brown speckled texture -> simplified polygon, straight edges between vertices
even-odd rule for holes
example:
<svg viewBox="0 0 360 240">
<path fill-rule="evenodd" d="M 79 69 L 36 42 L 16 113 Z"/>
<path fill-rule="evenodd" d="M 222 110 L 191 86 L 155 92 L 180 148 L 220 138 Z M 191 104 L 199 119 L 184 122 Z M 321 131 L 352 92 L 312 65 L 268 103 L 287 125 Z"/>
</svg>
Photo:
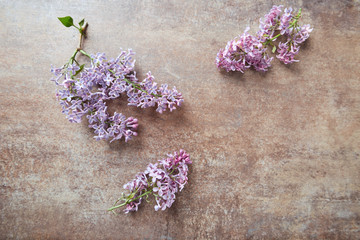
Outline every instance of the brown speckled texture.
<svg viewBox="0 0 360 240">
<path fill-rule="evenodd" d="M 360 34 L 360 1 L 354 1 L 209 1 L 157 1 L 20 1 L 0 0 L 0 80 L 0 239 L 293 239 L 357 239 L 360 235 Z M 127 106 L 124 99 L 112 102 L 111 111 L 119 111 L 138 118 L 140 122 L 139 136 L 129 143 L 119 142 L 110 144 L 104 141 L 96 142 L 86 123 L 72 124 L 66 120 L 54 96 L 55 88 L 50 79 L 50 64 L 61 66 L 71 55 L 78 42 L 78 35 L 74 29 L 65 29 L 55 17 L 71 15 L 78 21 L 84 16 L 90 24 L 85 45 L 87 52 L 105 52 L 114 57 L 118 54 L 120 48 L 133 48 L 136 52 L 136 69 L 141 79 L 150 69 L 158 82 L 177 86 L 185 98 L 184 107 L 172 113 L 158 114 L 152 109 L 142 110 Z M 302 23 L 310 23 L 315 29 L 299 55 L 300 62 L 287 67 L 274 59 L 272 69 L 264 75 L 252 70 L 242 74 L 220 73 L 213 64 L 217 51 L 248 26 L 255 32 L 260 18 L 276 3 L 303 9 Z M 191 155 L 194 163 L 191 169 L 190 182 L 178 196 L 172 208 L 162 212 L 155 212 L 152 204 L 144 204 L 136 214 L 114 215 L 105 211 L 120 194 L 123 185 L 148 164 L 180 148 L 185 148 Z"/>
</svg>

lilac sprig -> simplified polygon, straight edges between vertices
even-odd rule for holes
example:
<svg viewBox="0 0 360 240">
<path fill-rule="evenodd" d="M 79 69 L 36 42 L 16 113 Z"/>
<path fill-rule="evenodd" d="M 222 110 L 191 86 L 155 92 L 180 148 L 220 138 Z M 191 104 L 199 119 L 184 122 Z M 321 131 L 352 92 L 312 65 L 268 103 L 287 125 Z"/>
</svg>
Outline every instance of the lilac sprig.
<svg viewBox="0 0 360 240">
<path fill-rule="evenodd" d="M 138 210 L 138 207 L 144 200 L 149 202 L 149 195 L 154 195 L 156 203 L 154 207 L 155 211 L 164 210 L 171 207 L 171 206 L 175 200 L 175 194 L 183 189 L 188 180 L 188 165 L 192 163 L 189 155 L 182 149 L 178 152 L 174 152 L 174 154 L 168 154 L 168 157 L 153 164 L 150 163 L 144 172 L 138 173 L 133 180 L 124 185 L 123 188 L 129 191 L 128 195 L 123 193 L 121 198 L 116 201 L 113 207 L 109 208 L 108 211 L 113 211 L 118 208 L 125 206 L 124 212 L 127 213 Z M 117 203 L 122 202 L 121 205 Z"/>
<path fill-rule="evenodd" d="M 216 64 L 219 69 L 225 69 L 227 72 L 232 71 L 239 71 L 243 73 L 245 69 L 252 67 L 257 71 L 267 71 L 270 66 L 273 58 L 268 56 L 267 47 L 271 45 L 273 54 L 277 50 L 278 55 L 275 56 L 282 62 L 286 64 L 300 61 L 293 58 L 299 53 L 300 45 L 308 38 L 311 31 L 310 25 L 299 26 L 298 22 L 301 16 L 301 8 L 296 15 L 292 8 L 286 8 L 282 15 L 282 5 L 279 6 L 273 6 L 269 13 L 265 15 L 263 19 L 260 19 L 260 29 L 255 36 L 248 34 L 249 28 L 247 28 L 243 34 L 228 42 L 225 49 L 220 49 L 217 55 Z M 280 36 L 286 41 L 280 42 L 277 47 L 274 43 Z"/>
<path fill-rule="evenodd" d="M 159 87 L 150 72 L 144 80 L 140 82 L 137 78 L 134 69 L 135 61 L 132 57 L 136 54 L 130 49 L 127 51 L 122 51 L 116 59 L 108 59 L 104 53 L 99 53 L 95 55 L 91 55 L 82 50 L 81 43 L 68 62 L 60 68 L 52 68 L 52 71 L 55 76 L 52 80 L 61 87 L 56 94 L 64 113 L 70 122 L 80 123 L 85 115 L 89 123 L 89 127 L 94 129 L 95 136 L 96 140 L 104 139 L 112 141 L 124 138 L 126 142 L 137 135 L 138 120 L 132 117 L 126 118 L 123 114 L 115 112 L 112 116 L 108 113 L 107 101 L 126 95 L 128 98 L 128 105 L 144 108 L 151 107 L 156 107 L 157 112 L 162 113 L 168 109 L 171 111 L 175 110 L 177 106 L 181 106 L 183 99 L 182 95 L 176 88 L 170 89 L 164 84 Z M 75 58 L 79 52 L 91 59 L 91 67 L 86 67 L 78 63 Z M 65 26 L 73 26 L 68 22 L 63 22 L 64 20 L 72 22 L 72 18 L 67 17 L 59 18 Z M 81 35 L 80 40 L 80 44 L 85 31 L 80 25 L 79 31 Z"/>
</svg>

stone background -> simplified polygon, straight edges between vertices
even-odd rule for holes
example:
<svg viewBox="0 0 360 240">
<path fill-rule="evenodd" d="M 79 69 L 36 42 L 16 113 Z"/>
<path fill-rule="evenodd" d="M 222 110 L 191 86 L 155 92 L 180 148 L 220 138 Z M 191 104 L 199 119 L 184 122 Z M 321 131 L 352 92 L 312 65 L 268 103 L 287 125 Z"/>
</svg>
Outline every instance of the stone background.
<svg viewBox="0 0 360 240">
<path fill-rule="evenodd" d="M 255 1 L 165 1 L 12 1 L 0 0 L 0 110 L 0 239 L 299 239 L 359 239 L 360 233 L 360 81 L 360 1 L 354 1 Z M 121 48 L 133 48 L 136 52 L 136 69 L 141 80 L 150 69 L 158 82 L 176 86 L 183 93 L 185 103 L 181 109 L 160 115 L 153 109 L 142 110 L 127 106 L 124 98 L 111 104 L 111 111 L 119 111 L 140 120 L 139 136 L 128 143 L 96 142 L 86 123 L 72 124 L 66 120 L 55 97 L 55 86 L 51 81 L 50 65 L 61 66 L 68 60 L 78 43 L 78 35 L 75 29 L 65 29 L 56 18 L 69 15 L 78 21 L 84 17 L 89 22 L 88 35 L 84 48 L 88 53 L 105 52 L 112 57 L 117 56 Z M 219 72 L 213 64 L 217 51 L 249 25 L 253 34 L 258 29 L 258 19 L 267 13 L 274 3 L 303 9 L 302 23 L 310 23 L 314 30 L 310 38 L 300 50 L 300 62 L 286 67 L 275 59 L 271 70 L 264 74 L 250 70 L 243 74 L 230 74 Z M 189 183 L 171 208 L 163 212 L 155 212 L 152 204 L 144 204 L 137 213 L 114 215 L 105 211 L 120 195 L 123 185 L 149 164 L 180 148 L 190 152 L 193 161 Z"/>
</svg>

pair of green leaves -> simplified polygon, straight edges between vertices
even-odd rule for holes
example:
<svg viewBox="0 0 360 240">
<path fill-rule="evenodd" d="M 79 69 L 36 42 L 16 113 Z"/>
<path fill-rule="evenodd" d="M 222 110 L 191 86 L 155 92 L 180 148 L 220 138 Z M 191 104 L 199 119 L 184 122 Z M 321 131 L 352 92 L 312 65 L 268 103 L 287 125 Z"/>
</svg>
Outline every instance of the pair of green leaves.
<svg viewBox="0 0 360 240">
<path fill-rule="evenodd" d="M 66 27 L 70 27 L 73 26 L 79 30 L 80 32 L 81 34 L 82 32 L 82 26 L 84 25 L 85 19 L 83 19 L 78 23 L 79 25 L 79 27 L 75 26 L 73 22 L 73 18 L 69 16 L 65 16 L 67 17 L 58 17 L 58 18 L 62 24 Z"/>
</svg>

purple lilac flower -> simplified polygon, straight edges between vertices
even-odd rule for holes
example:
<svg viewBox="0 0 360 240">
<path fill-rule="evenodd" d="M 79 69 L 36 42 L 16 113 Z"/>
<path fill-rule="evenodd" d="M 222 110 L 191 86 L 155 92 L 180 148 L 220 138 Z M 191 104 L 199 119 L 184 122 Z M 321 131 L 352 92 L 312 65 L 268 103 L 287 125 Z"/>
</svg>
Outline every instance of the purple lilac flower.
<svg viewBox="0 0 360 240">
<path fill-rule="evenodd" d="M 247 33 L 248 28 L 242 35 L 228 42 L 228 43 L 224 50 L 220 50 L 217 56 L 216 61 L 217 66 L 226 70 L 227 72 L 232 71 L 239 71 L 243 73 L 245 69 L 246 69 L 252 66 L 259 71 L 267 71 L 267 68 L 270 67 L 270 63 L 272 59 L 268 55 L 265 48 L 259 39 Z"/>
<path fill-rule="evenodd" d="M 292 8 L 290 7 L 291 8 L 287 8 L 284 10 L 284 14 L 281 16 L 280 21 L 278 28 L 279 31 L 280 29 L 280 34 L 283 35 L 290 35 L 291 28 L 288 27 L 290 27 L 290 23 L 293 18 L 294 17 Z"/>
<path fill-rule="evenodd" d="M 280 15 L 282 11 L 283 5 L 275 6 L 275 4 L 267 15 L 265 15 L 263 19 L 260 19 L 260 24 L 259 26 L 260 30 L 257 34 L 257 37 L 263 42 L 274 37 L 275 30 L 277 30 L 276 27 L 278 23 Z"/>
<path fill-rule="evenodd" d="M 288 42 L 284 43 L 282 43 L 280 42 L 277 50 L 279 54 L 276 57 L 285 64 L 294 63 L 292 62 L 297 62 L 300 60 L 295 60 L 294 58 L 297 53 L 298 53 L 299 49 L 297 46 L 290 44 L 290 48 Z"/>
<path fill-rule="evenodd" d="M 295 62 L 299 62 L 300 61 L 293 58 L 298 54 L 300 48 L 300 44 L 304 42 L 309 36 L 309 35 L 312 30 L 309 25 L 303 25 L 302 27 L 296 26 L 295 27 L 290 29 L 290 31 L 286 31 L 283 35 L 287 37 L 287 41 L 285 43 L 279 42 L 278 48 L 277 49 L 278 55 L 275 56 L 279 59 L 279 60 L 285 64 L 287 64 Z"/>
<path fill-rule="evenodd" d="M 268 44 L 272 46 L 273 54 L 277 49 L 278 55 L 275 56 L 281 61 L 286 64 L 297 62 L 299 61 L 294 58 L 298 53 L 300 48 L 299 44 L 303 43 L 309 36 L 309 34 L 312 30 L 309 25 L 298 26 L 298 21 L 301 16 L 301 8 L 297 14 L 294 14 L 292 7 L 286 8 L 282 14 L 283 5 L 273 6 L 269 13 L 265 15 L 263 19 L 260 19 L 259 30 L 255 36 L 250 35 L 247 28 L 243 34 L 228 42 L 225 49 L 220 49 L 216 58 L 216 64 L 219 69 L 225 69 L 227 72 L 232 71 L 239 71 L 243 73 L 245 69 L 252 67 L 257 71 L 267 71 L 270 66 L 273 58 L 268 56 L 267 49 Z M 278 47 L 273 43 L 280 37 L 287 39 L 279 43 Z"/>
<path fill-rule="evenodd" d="M 89 127 L 94 129 L 96 140 L 104 139 L 112 141 L 124 138 L 126 142 L 137 135 L 138 120 L 132 117 L 128 118 L 121 114 L 115 112 L 113 116 L 110 116 L 107 111 L 107 100 L 117 98 L 122 95 L 128 95 L 128 105 L 144 108 L 157 106 L 156 112 L 162 113 L 168 109 L 172 111 L 183 102 L 182 94 L 175 89 L 168 89 L 167 85 L 158 86 L 150 72 L 142 82 L 138 81 L 134 67 L 135 60 L 133 59 L 134 51 L 124 51 L 115 59 L 107 59 L 104 53 L 100 53 L 91 56 L 92 59 L 90 67 L 81 69 L 77 64 L 68 64 L 60 68 L 52 68 L 52 72 L 56 76 L 52 79 L 58 86 L 63 87 L 56 94 L 60 102 L 60 104 L 69 121 L 77 123 L 81 122 L 83 115 L 87 117 L 89 123 Z"/>
<path fill-rule="evenodd" d="M 313 29 L 312 28 L 311 29 L 309 24 L 306 24 L 299 28 L 297 28 L 295 35 L 294 33 L 293 42 L 296 44 L 300 44 L 304 42 L 305 42 L 305 40 L 309 38 L 310 34 L 310 31 L 311 33 Z"/>
<path fill-rule="evenodd" d="M 189 155 L 183 149 L 173 154 L 168 154 L 167 159 L 159 160 L 158 163 L 152 164 L 150 163 L 144 172 L 138 173 L 133 180 L 125 184 L 123 188 L 129 191 L 128 195 L 124 195 L 117 201 L 124 201 L 120 205 L 116 205 L 108 210 L 111 211 L 120 207 L 125 206 L 124 212 L 126 213 L 138 210 L 138 206 L 144 199 L 148 201 L 148 195 L 154 195 L 156 203 L 155 208 L 156 211 L 160 210 L 164 210 L 171 207 L 171 206 L 175 200 L 175 194 L 183 189 L 188 180 L 188 165 L 192 163 Z"/>
</svg>

